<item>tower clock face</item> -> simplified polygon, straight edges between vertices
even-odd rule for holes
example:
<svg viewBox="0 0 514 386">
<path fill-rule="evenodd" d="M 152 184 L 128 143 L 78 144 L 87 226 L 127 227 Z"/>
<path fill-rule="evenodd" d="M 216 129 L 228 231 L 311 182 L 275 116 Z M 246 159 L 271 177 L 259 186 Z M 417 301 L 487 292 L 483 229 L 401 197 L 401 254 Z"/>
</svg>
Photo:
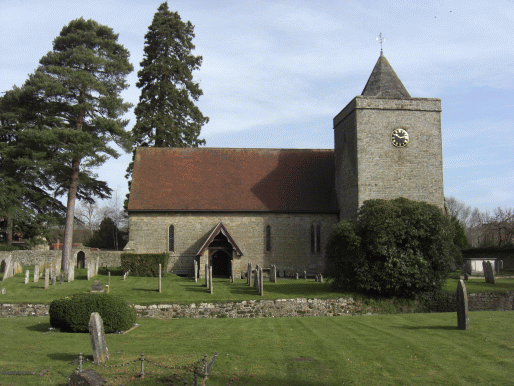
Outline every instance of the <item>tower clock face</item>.
<svg viewBox="0 0 514 386">
<path fill-rule="evenodd" d="M 409 142 L 409 136 L 406 130 L 401 128 L 396 128 L 398 129 L 393 130 L 391 137 L 392 144 L 396 147 L 405 147 Z"/>
</svg>

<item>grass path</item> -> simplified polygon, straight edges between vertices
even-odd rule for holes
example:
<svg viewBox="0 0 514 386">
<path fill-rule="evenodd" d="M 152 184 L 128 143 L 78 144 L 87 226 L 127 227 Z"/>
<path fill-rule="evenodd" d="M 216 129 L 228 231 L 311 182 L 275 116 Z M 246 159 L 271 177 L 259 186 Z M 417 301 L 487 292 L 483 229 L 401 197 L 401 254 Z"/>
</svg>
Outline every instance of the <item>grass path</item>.
<svg viewBox="0 0 514 386">
<path fill-rule="evenodd" d="M 107 335 L 110 357 L 109 364 L 118 364 L 133 360 L 142 352 L 148 358 L 167 366 L 191 363 L 206 354 L 220 353 L 207 385 L 272 385 L 281 386 L 364 385 L 514 385 L 514 311 L 498 312 L 470 312 L 471 329 L 466 331 L 457 330 L 455 313 L 429 314 L 406 314 L 363 316 L 248 319 L 187 319 L 169 320 L 139 319 L 141 326 L 125 335 Z M 50 370 L 41 376 L 12 376 L 0 375 L 0 385 L 64 385 L 75 366 L 71 363 L 80 351 L 90 357 L 91 351 L 88 334 L 71 334 L 49 331 L 48 318 L 12 318 L 0 320 L 0 370 L 37 371 Z M 139 364 L 116 368 L 97 368 L 87 363 L 84 368 L 95 368 L 114 385 L 169 385 L 173 370 L 165 370 L 148 364 L 146 368 L 149 373 L 143 381 L 135 377 L 139 369 Z"/>
</svg>

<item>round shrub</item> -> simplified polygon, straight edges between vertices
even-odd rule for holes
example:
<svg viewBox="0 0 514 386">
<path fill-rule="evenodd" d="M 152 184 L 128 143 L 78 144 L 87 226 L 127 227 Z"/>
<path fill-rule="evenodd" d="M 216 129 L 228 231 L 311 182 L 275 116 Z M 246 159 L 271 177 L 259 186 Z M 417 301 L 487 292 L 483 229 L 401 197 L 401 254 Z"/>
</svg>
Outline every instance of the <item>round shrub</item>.
<svg viewBox="0 0 514 386">
<path fill-rule="evenodd" d="M 438 291 L 442 286 L 450 269 L 460 258 L 460 250 L 454 243 L 454 227 L 449 217 L 444 215 L 440 208 L 423 202 L 417 202 L 402 198 L 392 200 L 371 200 L 364 202 L 355 220 L 345 220 L 335 226 L 327 245 L 326 276 L 332 278 L 337 289 L 347 291 L 390 297 L 414 298 L 418 293 Z"/>
<path fill-rule="evenodd" d="M 84 293 L 78 295 L 57 299 L 51 302 L 49 310 L 50 319 L 50 323 L 53 327 L 58 328 L 62 331 L 73 332 L 89 332 L 89 321 L 91 313 L 98 312 L 103 320 L 105 333 L 110 333 L 127 330 L 135 324 L 136 318 L 136 312 L 134 308 L 130 306 L 121 298 L 107 294 Z"/>
</svg>

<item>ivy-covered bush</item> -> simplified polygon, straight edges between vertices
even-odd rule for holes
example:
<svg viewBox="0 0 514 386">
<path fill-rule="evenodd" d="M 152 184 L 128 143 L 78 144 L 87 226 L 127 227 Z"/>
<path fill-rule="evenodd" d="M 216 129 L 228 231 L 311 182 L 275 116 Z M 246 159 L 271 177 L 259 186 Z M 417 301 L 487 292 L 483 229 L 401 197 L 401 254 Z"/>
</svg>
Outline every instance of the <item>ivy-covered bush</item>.
<svg viewBox="0 0 514 386">
<path fill-rule="evenodd" d="M 335 226 L 328 242 L 326 252 L 327 259 L 325 275 L 333 280 L 337 290 L 357 292 L 375 296 L 411 298 L 422 292 L 434 292 L 440 290 L 446 279 L 446 275 L 461 257 L 460 250 L 454 243 L 454 227 L 450 218 L 444 215 L 441 209 L 427 203 L 413 201 L 403 198 L 392 200 L 370 200 L 363 203 L 355 220 L 345 220 Z"/>
<path fill-rule="evenodd" d="M 54 327 L 67 332 L 89 332 L 89 322 L 91 313 L 98 312 L 103 320 L 105 333 L 110 333 L 127 330 L 135 324 L 136 318 L 136 312 L 134 308 L 130 306 L 121 298 L 107 294 L 84 293 L 77 295 L 63 298 L 52 301 L 49 308 L 50 324 Z"/>
<path fill-rule="evenodd" d="M 161 275 L 164 277 L 168 261 L 168 254 L 137 254 L 125 253 L 121 255 L 121 267 L 124 272 L 130 271 L 130 276 L 154 277 L 158 277 L 158 267 L 161 263 Z"/>
</svg>

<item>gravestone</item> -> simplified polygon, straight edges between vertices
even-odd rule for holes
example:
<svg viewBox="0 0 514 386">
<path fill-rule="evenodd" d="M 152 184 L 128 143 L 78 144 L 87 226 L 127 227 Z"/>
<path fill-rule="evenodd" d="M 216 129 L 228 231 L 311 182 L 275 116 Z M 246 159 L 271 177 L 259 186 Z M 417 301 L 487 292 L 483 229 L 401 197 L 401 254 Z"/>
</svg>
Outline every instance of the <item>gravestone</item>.
<svg viewBox="0 0 514 386">
<path fill-rule="evenodd" d="M 13 264 L 13 274 L 23 273 L 23 268 L 20 262 L 16 261 L 14 261 Z"/>
<path fill-rule="evenodd" d="M 4 294 L 6 294 L 6 289 L 4 288 L 2 288 L 1 292 L 2 296 Z"/>
<path fill-rule="evenodd" d="M 158 273 L 159 274 L 158 281 L 158 292 L 161 293 L 162 287 L 161 274 L 162 276 L 161 271 L 161 264 L 159 264 L 159 268 Z"/>
<path fill-rule="evenodd" d="M 108 286 L 110 286 L 110 283 L 111 275 L 110 271 L 108 271 Z"/>
<path fill-rule="evenodd" d="M 88 264 L 86 273 L 87 279 L 88 280 L 90 280 L 91 276 L 91 271 L 90 264 Z M 125 276 L 124 279 L 125 281 Z"/>
<path fill-rule="evenodd" d="M 198 269 L 196 260 L 195 259 L 193 263 L 194 267 L 194 279 L 195 283 L 197 282 L 198 278 Z"/>
<path fill-rule="evenodd" d="M 67 281 L 70 282 L 74 281 L 74 268 L 75 270 L 74 264 L 70 264 L 68 268 L 67 277 Z"/>
<path fill-rule="evenodd" d="M 489 261 L 483 261 L 482 263 L 485 279 L 486 283 L 488 283 L 495 284 L 495 280 L 494 273 L 491 262 Z"/>
<path fill-rule="evenodd" d="M 307 272 L 305 269 L 303 272 L 303 277 L 306 281 L 307 277 Z"/>
<path fill-rule="evenodd" d="M 235 280 L 234 273 L 234 263 L 232 259 L 230 263 L 231 273 L 231 281 L 233 284 Z"/>
<path fill-rule="evenodd" d="M 212 275 L 213 277 L 212 272 L 212 268 L 214 267 L 210 266 L 209 267 L 209 286 L 210 294 L 213 294 L 213 290 Z"/>
<path fill-rule="evenodd" d="M 44 285 L 44 289 L 48 289 L 49 287 L 49 280 L 50 272 L 49 268 L 45 268 L 45 272 Z"/>
<path fill-rule="evenodd" d="M 205 285 L 208 290 L 209 288 L 209 267 L 207 263 L 205 266 Z"/>
<path fill-rule="evenodd" d="M 63 284 L 64 282 L 64 273 L 61 273 L 59 276 L 60 283 Z"/>
<path fill-rule="evenodd" d="M 89 326 L 89 332 L 92 346 L 94 363 L 98 365 L 102 364 L 109 359 L 108 355 L 108 351 L 106 343 L 105 336 L 103 321 L 101 317 L 98 312 L 93 312 L 90 317 Z"/>
<path fill-rule="evenodd" d="M 39 266 L 37 263 L 34 267 L 33 280 L 34 283 L 38 282 L 39 278 Z"/>
<path fill-rule="evenodd" d="M 251 277 L 252 269 L 252 265 L 250 262 L 248 265 L 247 282 L 248 285 L 251 286 Z"/>
<path fill-rule="evenodd" d="M 459 280 L 456 297 L 457 299 L 457 310 L 458 328 L 464 330 L 469 329 L 469 321 L 468 302 L 468 298 L 467 294 L 466 287 L 463 280 Z"/>
<path fill-rule="evenodd" d="M 299 278 L 299 273 L 297 272 L 295 276 L 295 279 L 298 280 Z"/>
<path fill-rule="evenodd" d="M 103 285 L 97 280 L 96 279 L 94 283 L 91 287 L 90 293 L 100 293 L 104 292 L 103 287 Z"/>
<path fill-rule="evenodd" d="M 256 265 L 254 276 L 254 288 L 258 290 L 259 286 L 259 265 Z"/>
<path fill-rule="evenodd" d="M 321 283 L 325 282 L 323 280 L 323 275 L 321 274 L 319 274 L 319 282 Z"/>
<path fill-rule="evenodd" d="M 264 283 L 263 276 L 263 270 L 261 267 L 259 270 L 259 293 L 262 297 L 263 295 L 263 281 Z"/>
<path fill-rule="evenodd" d="M 106 380 L 99 373 L 92 369 L 88 369 L 80 372 L 75 372 L 69 377 L 68 384 L 70 386 L 101 386 L 106 384 Z"/>
<path fill-rule="evenodd" d="M 56 277 L 54 274 L 51 278 L 52 285 L 56 285 Z"/>
<path fill-rule="evenodd" d="M 28 284 L 29 282 L 30 273 L 29 270 L 26 270 L 25 273 L 25 277 L 24 284 Z"/>
<path fill-rule="evenodd" d="M 5 263 L 4 272 L 2 280 L 3 281 L 13 276 L 13 271 L 14 269 L 13 264 L 12 257 L 10 254 L 4 262 Z"/>
</svg>

